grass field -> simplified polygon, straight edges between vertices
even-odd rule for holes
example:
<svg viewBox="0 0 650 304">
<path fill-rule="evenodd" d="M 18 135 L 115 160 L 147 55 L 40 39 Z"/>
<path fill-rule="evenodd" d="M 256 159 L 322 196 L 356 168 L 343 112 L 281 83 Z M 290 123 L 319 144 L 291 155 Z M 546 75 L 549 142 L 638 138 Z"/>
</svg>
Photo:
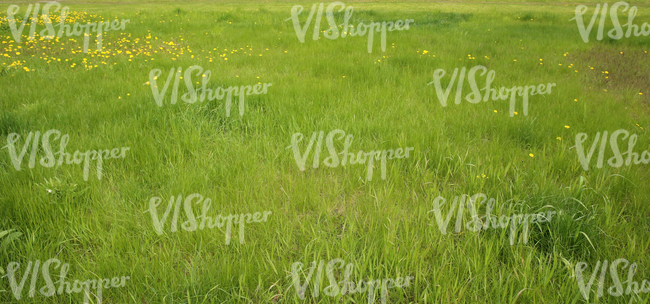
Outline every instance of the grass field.
<svg viewBox="0 0 650 304">
<path fill-rule="evenodd" d="M 128 18 L 125 29 L 104 33 L 102 53 L 96 52 L 93 38 L 88 53 L 82 53 L 83 37 L 28 40 L 29 24 L 20 43 L 15 42 L 6 19 L 0 24 L 0 152 L 0 231 L 16 230 L 0 239 L 0 274 L 5 275 L 11 262 L 20 263 L 15 280 L 21 280 L 29 261 L 57 259 L 70 265 L 67 281 L 130 276 L 124 287 L 103 290 L 103 303 L 368 303 L 368 293 L 326 296 L 321 289 L 329 284 L 323 268 L 320 296 L 313 296 L 314 282 L 310 282 L 305 300 L 300 299 L 292 283 L 292 263 L 304 263 L 303 283 L 312 261 L 339 259 L 354 265 L 351 281 L 414 276 L 410 287 L 389 289 L 388 303 L 633 303 L 650 303 L 650 294 L 611 296 L 606 291 L 613 284 L 608 274 L 603 297 L 596 298 L 597 278 L 587 302 L 582 296 L 574 271 L 578 262 L 588 262 L 587 279 L 598 261 L 624 259 L 637 263 L 636 281 L 650 278 L 650 189 L 647 163 L 614 168 L 606 163 L 614 154 L 608 145 L 602 168 L 597 168 L 598 147 L 587 172 L 582 167 L 575 147 L 577 134 L 586 133 L 585 152 L 590 148 L 596 133 L 623 129 L 639 137 L 633 152 L 650 151 L 650 36 L 596 40 L 596 23 L 589 44 L 583 41 L 573 18 L 577 1 L 523 3 L 437 2 L 344 2 L 354 7 L 353 24 L 414 19 L 408 30 L 387 32 L 385 53 L 376 34 L 371 54 L 367 52 L 367 36 L 312 40 L 313 24 L 307 28 L 305 42 L 300 43 L 290 19 L 293 4 L 305 6 L 299 21 L 304 22 L 313 3 L 278 2 L 102 1 L 60 2 L 70 8 L 69 24 Z M 432 209 L 438 195 L 448 200 L 441 212 L 446 217 L 454 197 L 478 192 L 496 200 L 492 215 L 557 212 L 550 222 L 530 224 L 527 243 L 521 230 L 510 245 L 510 229 L 454 230 L 456 215 L 452 215 L 446 235 L 441 233 Z M 447 106 L 442 106 L 432 83 L 434 70 L 445 69 L 441 87 L 447 88 L 454 70 L 479 65 L 495 71 L 494 88 L 556 83 L 549 94 L 530 96 L 528 115 L 523 114 L 521 97 L 517 97 L 516 116 L 509 117 L 509 100 L 454 104 L 456 86 L 452 86 Z M 329 153 L 323 140 L 320 165 L 313 169 L 313 148 L 301 172 L 291 149 L 293 133 L 305 134 L 299 148 L 303 154 L 313 132 L 335 130 L 353 135 L 350 152 L 414 147 L 408 158 L 387 160 L 385 178 L 381 178 L 381 161 L 376 161 L 372 180 L 366 179 L 367 165 L 328 167 L 322 163 Z M 171 232 L 168 218 L 162 236 L 156 232 L 149 208 L 152 197 L 162 198 L 157 217 L 162 218 L 170 197 L 187 197 L 195 193 L 212 200 L 211 216 L 272 211 L 266 222 L 246 224 L 244 243 L 240 243 L 238 225 L 233 224 L 231 241 L 225 227 L 184 231 L 185 209 L 181 208 L 177 232 Z M 209 88 L 272 83 L 266 94 L 245 96 L 245 112 L 240 116 L 238 98 L 233 97 L 231 114 L 226 117 L 225 100 L 183 103 L 186 86 L 180 79 L 177 104 L 170 104 L 173 79 L 160 107 L 155 102 L 149 74 L 154 68 L 162 71 L 156 82 L 161 89 L 171 68 L 186 70 L 194 64 L 212 72 Z M 92 161 L 85 181 L 83 163 L 48 167 L 38 164 L 47 151 L 39 144 L 34 166 L 30 169 L 31 143 L 18 172 L 6 144 L 14 132 L 21 136 L 15 145 L 19 154 L 29 133 L 54 129 L 69 135 L 68 152 L 129 147 L 122 158 L 104 160 L 101 180 Z M 31 275 L 26 278 L 20 301 L 13 295 L 7 275 L 0 280 L 0 303 L 83 303 L 83 294 L 40 295 L 43 279 L 35 275 L 37 292 L 30 298 Z M 638 7 L 635 25 L 650 21 L 650 1 L 630 2 Z M 19 2 L 18 22 L 26 12 L 27 2 Z M 0 3 L 0 16 L 5 17 L 10 2 Z M 627 151 L 627 140 L 618 139 L 621 151 Z M 622 281 L 627 280 L 627 269 L 618 269 Z M 52 150 L 59 151 L 59 141 L 52 137 Z M 342 139 L 334 142 L 338 152 L 344 148 Z M 487 207 L 482 203 L 477 214 L 484 217 Z M 485 87 L 485 77 L 477 77 L 479 88 Z M 324 14 L 321 31 L 329 29 Z M 461 95 L 472 92 L 466 82 Z M 593 3 L 585 17 L 588 21 L 594 9 Z M 465 210 L 462 226 L 471 218 Z"/>
</svg>

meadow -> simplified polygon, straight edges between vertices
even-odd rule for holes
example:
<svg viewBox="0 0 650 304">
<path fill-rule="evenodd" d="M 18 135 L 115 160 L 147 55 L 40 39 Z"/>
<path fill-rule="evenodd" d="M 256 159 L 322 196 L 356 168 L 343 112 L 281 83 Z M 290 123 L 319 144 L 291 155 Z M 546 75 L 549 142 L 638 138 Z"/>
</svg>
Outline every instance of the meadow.
<svg viewBox="0 0 650 304">
<path fill-rule="evenodd" d="M 587 262 L 589 276 L 597 261 L 624 258 L 639 265 L 634 280 L 650 279 L 650 189 L 648 164 L 609 166 L 606 161 L 615 154 L 607 145 L 602 168 L 596 167 L 600 143 L 586 171 L 575 148 L 578 134 L 587 133 L 586 154 L 598 132 L 624 130 L 639 136 L 633 152 L 650 151 L 650 36 L 610 39 L 582 41 L 574 16 L 577 1 L 549 2 L 344 2 L 355 9 L 351 24 L 414 19 L 408 30 L 387 32 L 385 53 L 376 34 L 371 54 L 367 50 L 367 36 L 312 40 L 313 22 L 301 44 L 290 18 L 293 5 L 305 6 L 299 20 L 304 23 L 314 2 L 262 1 L 224 2 L 190 1 L 90 1 L 60 3 L 71 8 L 66 24 L 129 19 L 124 29 L 104 33 L 102 51 L 96 52 L 93 37 L 88 54 L 83 52 L 83 37 L 27 40 L 29 22 L 18 44 L 5 18 L 0 23 L 0 148 L 0 232 L 0 259 L 0 303 L 82 303 L 83 294 L 28 295 L 33 276 L 27 277 L 20 301 L 15 298 L 6 275 L 10 262 L 20 263 L 17 279 L 22 279 L 28 262 L 55 258 L 70 265 L 67 281 L 130 276 L 124 287 L 104 290 L 102 303 L 368 303 L 368 293 L 313 297 L 314 283 L 310 281 L 305 299 L 301 299 L 293 285 L 291 269 L 295 261 L 304 264 L 303 282 L 312 261 L 339 259 L 354 265 L 351 281 L 414 276 L 409 287 L 389 289 L 388 303 L 650 303 L 650 294 L 596 297 L 596 282 L 586 302 L 574 277 L 577 263 Z M 432 208 L 437 196 L 447 199 L 441 213 L 446 218 L 454 197 L 479 193 L 495 200 L 492 214 L 503 215 L 556 212 L 551 221 L 530 224 L 526 243 L 520 230 L 510 245 L 511 229 L 453 230 L 458 218 L 453 213 L 446 234 L 441 233 Z M 447 88 L 454 70 L 482 65 L 496 72 L 492 88 L 556 83 L 549 94 L 530 96 L 528 114 L 524 115 L 520 96 L 511 118 L 509 101 L 454 102 L 457 89 L 452 85 L 446 107 L 441 105 L 433 82 L 434 70 L 445 69 L 440 86 Z M 298 150 L 303 154 L 314 132 L 327 134 L 335 129 L 354 136 L 349 152 L 414 148 L 408 157 L 388 161 L 382 178 L 381 161 L 375 160 L 372 180 L 367 180 L 367 164 L 328 167 L 322 162 L 329 154 L 324 141 L 318 168 L 314 168 L 315 143 L 302 171 L 292 150 L 292 135 L 304 134 Z M 28 145 L 19 171 L 14 167 L 7 142 L 13 133 L 20 135 L 15 147 L 19 154 L 30 132 L 54 130 L 69 136 L 66 152 L 129 147 L 122 158 L 105 159 L 100 179 L 94 160 L 85 179 L 83 163 L 48 167 L 38 163 L 48 152 L 39 144 L 34 166 L 29 166 L 33 145 Z M 210 88 L 271 83 L 266 93 L 246 96 L 242 116 L 239 98 L 233 97 L 231 114 L 227 115 L 225 99 L 183 102 L 187 79 L 180 80 L 177 104 L 170 104 L 173 79 L 159 107 L 152 91 L 151 70 L 161 70 L 156 85 L 162 90 L 170 70 L 181 68 L 183 73 L 193 65 L 211 71 Z M 181 229 L 187 211 L 182 208 L 177 231 L 171 232 L 172 210 L 159 235 L 152 217 L 151 198 L 160 198 L 158 218 L 179 195 L 183 200 L 195 192 L 212 201 L 211 217 L 271 211 L 266 221 L 246 224 L 242 243 L 239 225 L 200 229 Z M 650 1 L 639 1 L 635 25 L 650 21 Z M 5 17 L 10 4 L 19 4 L 19 22 L 29 2 L 0 3 L 0 17 Z M 201 77 L 194 72 L 190 81 L 200 88 Z M 618 139 L 621 151 L 627 151 L 627 140 Z M 470 217 L 466 210 L 460 222 L 464 228 Z M 59 139 L 52 138 L 52 150 L 59 151 Z M 342 139 L 334 142 L 338 152 L 344 148 Z M 479 88 L 485 86 L 485 76 L 477 77 Z M 479 206 L 478 216 L 486 215 L 486 205 Z M 321 288 L 329 285 L 323 269 Z M 622 282 L 627 279 L 627 270 L 619 270 Z M 321 32 L 330 28 L 323 16 Z M 461 96 L 472 92 L 466 82 Z M 588 22 L 595 5 L 589 3 Z M 38 277 L 37 290 L 45 285 Z"/>
</svg>

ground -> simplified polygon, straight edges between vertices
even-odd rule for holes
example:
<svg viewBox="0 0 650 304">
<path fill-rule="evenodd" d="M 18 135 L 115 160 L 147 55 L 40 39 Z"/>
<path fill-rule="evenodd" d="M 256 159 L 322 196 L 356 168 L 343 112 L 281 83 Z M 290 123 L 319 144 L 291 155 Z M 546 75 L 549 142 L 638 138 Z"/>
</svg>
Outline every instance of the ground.
<svg viewBox="0 0 650 304">
<path fill-rule="evenodd" d="M 218 2 L 198 1 L 61 1 L 70 11 L 66 24 L 129 19 L 123 28 L 104 32 L 100 53 L 94 35 L 85 54 L 82 36 L 29 40 L 30 22 L 17 43 L 6 18 L 0 24 L 0 174 L 0 231 L 14 230 L 0 237 L 0 275 L 19 265 L 14 278 L 19 285 L 28 263 L 56 258 L 70 266 L 66 281 L 130 276 L 123 287 L 104 289 L 102 303 L 367 303 L 368 292 L 329 297 L 322 291 L 329 283 L 325 268 L 313 275 L 323 278 L 317 298 L 312 277 L 303 301 L 293 283 L 292 264 L 305 264 L 299 280 L 304 283 L 313 262 L 341 259 L 353 265 L 350 281 L 415 277 L 408 287 L 388 289 L 387 303 L 629 303 L 635 297 L 647 304 L 648 294 L 612 296 L 606 291 L 614 282 L 606 273 L 605 292 L 597 299 L 595 283 L 586 302 L 574 271 L 581 261 L 589 264 L 583 275 L 589 279 L 597 261 L 624 259 L 637 264 L 636 282 L 650 277 L 650 225 L 648 163 L 612 166 L 607 161 L 616 156 L 606 141 L 601 166 L 597 166 L 601 144 L 597 144 L 586 170 L 578 154 L 588 153 L 596 137 L 622 129 L 638 136 L 633 152 L 649 151 L 650 37 L 606 37 L 613 24 L 608 16 L 603 40 L 597 40 L 598 21 L 585 43 L 574 19 L 578 1 L 548 2 L 344 2 L 354 8 L 351 24 L 414 19 L 408 30 L 387 32 L 385 52 L 378 32 L 368 53 L 368 36 L 326 39 L 329 26 L 324 12 L 316 41 L 313 22 L 308 27 L 302 44 L 290 18 L 293 5 L 305 7 L 298 20 L 303 26 L 314 3 L 275 1 Z M 546 93 L 529 97 L 528 112 L 525 116 L 522 96 L 517 96 L 512 116 L 510 98 L 469 103 L 464 97 L 471 92 L 467 72 L 478 65 L 494 72 L 493 89 L 546 85 Z M 557 212 L 549 221 L 515 226 L 471 231 L 471 211 L 452 209 L 455 197 L 484 193 L 476 214 L 485 220 L 488 199 L 493 198 L 492 216 Z M 82 303 L 83 293 L 45 296 L 38 291 L 47 284 L 41 275 L 34 276 L 36 292 L 30 297 L 31 274 L 17 301 L 6 275 L 0 282 L 0 303 Z M 48 160 L 45 144 L 24 144 L 30 133 L 43 135 L 50 130 L 51 152 L 58 153 L 63 136 L 68 135 L 67 153 L 118 149 L 123 157 L 103 153 L 101 174 L 96 159 L 56 163 Z M 210 218 L 270 212 L 265 220 L 222 227 L 193 227 L 186 208 L 192 211 L 198 225 L 205 199 L 211 199 Z M 344 150 L 344 136 L 352 135 L 349 153 L 379 151 L 369 179 L 367 154 L 365 163 L 330 166 L 327 138 L 331 131 L 336 154 Z M 212 72 L 207 87 L 222 93 L 231 86 L 231 112 L 226 114 L 227 97 L 192 101 L 185 81 L 199 88 L 207 69 Z M 457 85 L 452 84 L 446 106 L 441 103 L 434 76 L 438 68 L 445 71 L 439 86 L 446 91 L 455 69 L 467 69 L 459 105 L 456 101 Z M 265 93 L 245 95 L 242 109 L 233 88 L 269 84 Z M 650 23 L 650 1 L 640 1 L 634 24 Z M 177 103 L 171 104 L 174 74 L 162 94 L 171 70 L 180 68 Z M 408 157 L 388 159 L 382 169 L 381 154 L 412 147 Z M 439 196 L 447 200 L 438 213 L 449 222 L 445 231 L 436 218 L 434 203 Z M 28 2 L 18 2 L 17 23 L 24 17 Z M 620 152 L 627 152 L 629 136 L 618 136 Z M 486 76 L 476 72 L 478 89 L 485 87 Z M 593 3 L 583 18 L 587 24 L 597 6 Z M 627 268 L 618 268 L 621 281 L 627 280 Z M 582 150 L 576 148 L 576 139 L 586 135 Z M 12 152 L 18 156 L 25 150 L 22 162 L 12 161 Z M 12 3 L 0 4 L 2 18 Z M 313 135 L 315 139 L 310 153 L 304 154 Z M 343 24 L 343 12 L 336 14 L 337 25 Z M 192 65 L 201 67 L 182 79 Z M 46 28 L 40 15 L 37 32 Z M 627 13 L 619 12 L 621 23 L 627 22 Z M 59 23 L 59 12 L 53 14 L 53 24 Z M 345 270 L 336 268 L 337 281 Z M 304 155 L 304 172 L 298 165 Z M 381 303 L 379 290 L 373 302 Z"/>
</svg>

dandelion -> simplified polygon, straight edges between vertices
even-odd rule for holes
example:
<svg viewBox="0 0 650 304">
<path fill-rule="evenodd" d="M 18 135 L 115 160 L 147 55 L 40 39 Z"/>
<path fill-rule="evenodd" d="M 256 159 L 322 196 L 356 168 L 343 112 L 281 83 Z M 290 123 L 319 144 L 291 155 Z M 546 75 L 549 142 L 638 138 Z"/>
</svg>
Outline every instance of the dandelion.
<svg viewBox="0 0 650 304">
<path fill-rule="evenodd" d="M 561 140 L 561 137 L 558 137 L 555 139 L 560 140 Z"/>
<path fill-rule="evenodd" d="M 515 111 L 514 114 L 517 115 L 518 115 L 518 112 Z"/>
<path fill-rule="evenodd" d="M 494 113 L 497 113 L 497 110 L 494 110 Z"/>
<path fill-rule="evenodd" d="M 529 155 L 531 158 L 534 157 L 534 154 L 530 153 Z"/>
<path fill-rule="evenodd" d="M 569 129 L 570 127 L 571 126 L 565 125 L 565 128 Z"/>
</svg>

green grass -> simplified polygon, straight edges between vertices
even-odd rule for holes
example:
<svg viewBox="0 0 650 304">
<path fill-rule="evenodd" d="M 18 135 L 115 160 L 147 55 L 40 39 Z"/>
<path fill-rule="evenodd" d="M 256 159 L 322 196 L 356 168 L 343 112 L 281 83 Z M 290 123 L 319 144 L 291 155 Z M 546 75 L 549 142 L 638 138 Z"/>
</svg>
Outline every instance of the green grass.
<svg viewBox="0 0 650 304">
<path fill-rule="evenodd" d="M 66 152 L 131 147 L 125 159 L 106 160 L 101 181 L 92 172 L 86 182 L 80 165 L 28 169 L 29 151 L 19 172 L 13 168 L 7 149 L 0 150 L 0 231 L 14 229 L 21 234 L 0 251 L 0 266 L 19 261 L 21 276 L 27 262 L 55 258 L 71 265 L 67 280 L 131 276 L 124 288 L 104 290 L 105 303 L 366 303 L 366 293 L 332 298 L 323 295 L 300 301 L 291 282 L 291 264 L 340 258 L 355 265 L 352 280 L 415 276 L 412 287 L 390 290 L 389 303 L 585 303 L 572 272 L 578 262 L 589 262 L 588 276 L 598 260 L 625 258 L 640 265 L 635 281 L 650 277 L 650 219 L 647 165 L 595 168 L 583 171 L 574 148 L 576 134 L 587 133 L 589 145 L 597 132 L 625 129 L 639 136 L 635 151 L 649 150 L 649 37 L 583 42 L 573 19 L 574 5 L 443 3 L 353 3 L 355 22 L 414 19 L 411 30 L 387 33 L 387 51 L 381 52 L 377 35 L 372 54 L 366 51 L 367 37 L 311 40 L 313 26 L 308 29 L 305 43 L 299 43 L 289 19 L 292 3 L 244 3 L 176 2 L 108 5 L 86 1 L 92 4 L 69 4 L 71 11 L 88 12 L 77 20 L 131 19 L 125 30 L 106 33 L 104 40 L 105 57 L 78 52 L 82 38 L 15 44 L 6 23 L 0 26 L 0 140 L 3 147 L 10 132 L 21 134 L 18 150 L 29 132 L 57 129 L 70 136 Z M 497 200 L 498 214 L 558 211 L 552 222 L 532 226 L 528 243 L 509 244 L 509 229 L 441 234 L 430 210 L 437 195 L 446 198 L 481 192 Z M 163 211 L 169 197 L 194 193 L 213 199 L 211 216 L 272 211 L 267 223 L 247 224 L 244 245 L 239 243 L 234 229 L 231 245 L 225 245 L 224 229 L 156 234 L 147 210 L 150 197 L 163 197 Z M 245 114 L 240 117 L 234 102 L 231 117 L 225 117 L 224 101 L 170 105 L 168 92 L 163 107 L 156 106 L 148 82 L 151 69 L 162 69 L 159 86 L 171 68 L 194 65 L 212 71 L 210 88 L 272 83 L 267 95 L 247 96 Z M 434 69 L 446 69 L 445 88 L 454 68 L 483 65 L 497 72 L 493 87 L 557 83 L 549 95 L 531 96 L 528 117 L 518 101 L 516 117 L 508 117 L 509 102 L 453 103 L 454 86 L 447 107 L 442 107 L 431 84 Z M 354 136 L 351 152 L 414 147 L 410 158 L 388 161 L 386 181 L 381 179 L 378 164 L 372 181 L 365 181 L 366 165 L 312 168 L 309 156 L 305 172 L 299 171 L 290 148 L 292 133 L 303 132 L 302 152 L 312 132 L 339 130 Z M 82 294 L 28 297 L 26 285 L 20 303 L 81 303 Z M 0 303 L 17 303 L 5 277 L 0 282 Z M 650 22 L 648 1 L 631 3 L 640 6 L 634 23 Z M 631 296 L 595 298 L 592 290 L 590 301 L 600 303 L 629 303 Z M 305 1 L 301 22 L 313 3 Z M 648 303 L 648 293 L 637 303 Z M 179 96 L 187 91 L 181 82 Z"/>
</svg>

